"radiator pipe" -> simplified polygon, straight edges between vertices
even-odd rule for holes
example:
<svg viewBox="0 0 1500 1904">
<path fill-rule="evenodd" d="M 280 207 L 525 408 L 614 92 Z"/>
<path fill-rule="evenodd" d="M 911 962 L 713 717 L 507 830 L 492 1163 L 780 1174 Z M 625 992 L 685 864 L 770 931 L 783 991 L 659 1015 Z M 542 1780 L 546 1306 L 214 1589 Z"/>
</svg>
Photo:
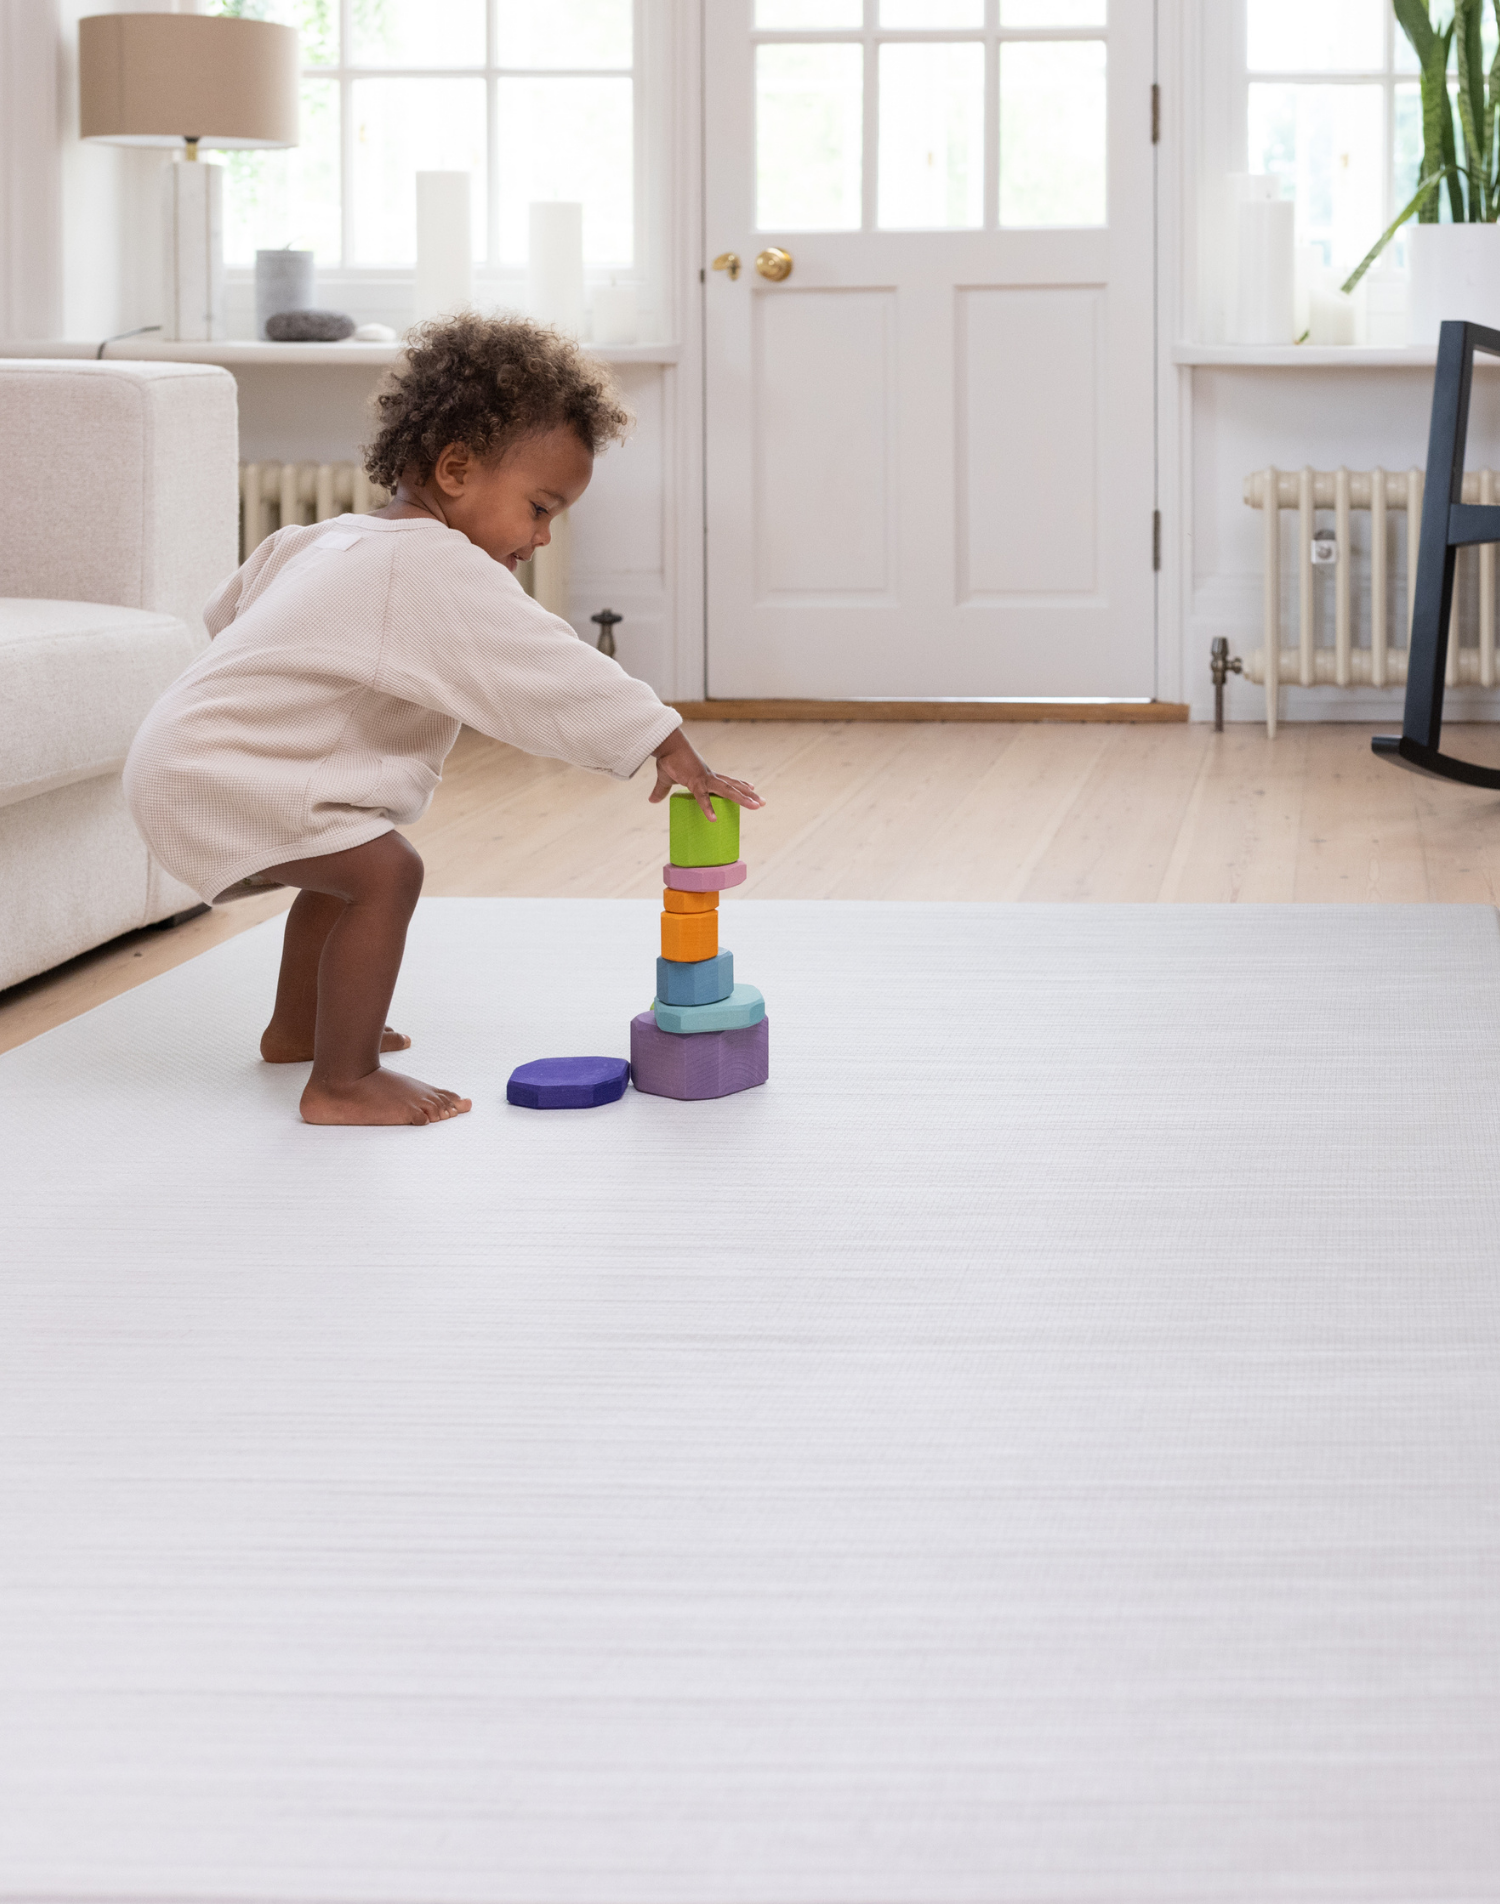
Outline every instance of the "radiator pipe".
<svg viewBox="0 0 1500 1904">
<path fill-rule="evenodd" d="M 1227 637 L 1214 637 L 1211 643 L 1211 676 L 1213 681 L 1215 706 L 1214 732 L 1224 732 L 1223 708 L 1224 690 L 1228 674 L 1245 672 L 1241 657 L 1230 657 Z"/>
</svg>

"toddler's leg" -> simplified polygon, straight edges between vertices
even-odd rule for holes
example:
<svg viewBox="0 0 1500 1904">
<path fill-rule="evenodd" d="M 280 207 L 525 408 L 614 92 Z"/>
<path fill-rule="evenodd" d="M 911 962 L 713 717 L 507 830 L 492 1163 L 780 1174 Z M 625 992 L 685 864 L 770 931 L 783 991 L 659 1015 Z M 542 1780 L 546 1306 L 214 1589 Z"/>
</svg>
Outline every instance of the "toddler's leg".
<svg viewBox="0 0 1500 1904">
<path fill-rule="evenodd" d="M 326 938 L 345 908 L 345 901 L 327 894 L 305 890 L 299 893 L 287 915 L 275 1005 L 271 1020 L 260 1040 L 261 1058 L 272 1063 L 308 1062 L 314 1058 L 319 966 Z M 385 1026 L 379 1047 L 382 1053 L 410 1048 L 411 1039 Z"/>
<path fill-rule="evenodd" d="M 312 1071 L 301 1101 L 302 1116 L 308 1122 L 336 1124 L 426 1124 L 469 1110 L 471 1101 L 379 1066 L 385 1019 L 403 954 L 407 927 L 421 890 L 423 869 L 420 858 L 401 835 L 392 831 L 355 849 L 265 869 L 265 876 L 342 904 L 325 933 L 317 967 L 316 1024 Z"/>
</svg>

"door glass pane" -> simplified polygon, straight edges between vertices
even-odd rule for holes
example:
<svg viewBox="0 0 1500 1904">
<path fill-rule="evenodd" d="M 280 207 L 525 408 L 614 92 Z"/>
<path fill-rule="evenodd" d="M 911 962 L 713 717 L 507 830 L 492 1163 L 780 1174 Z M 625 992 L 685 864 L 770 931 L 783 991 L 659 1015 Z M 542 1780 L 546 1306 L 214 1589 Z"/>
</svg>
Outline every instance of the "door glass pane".
<svg viewBox="0 0 1500 1904">
<path fill-rule="evenodd" d="M 1247 0 L 1247 64 L 1252 71 L 1330 72 L 1378 70 L 1384 66 L 1384 32 L 1385 0 Z"/>
<path fill-rule="evenodd" d="M 765 231 L 857 230 L 861 223 L 863 100 L 863 47 L 857 43 L 812 45 L 760 45 L 756 59 L 757 227 Z"/>
<path fill-rule="evenodd" d="M 845 29 L 862 27 L 864 0 L 756 0 L 755 24 L 758 29 L 806 30 L 815 29 Z"/>
<path fill-rule="evenodd" d="M 880 47 L 879 190 L 879 224 L 884 229 L 974 228 L 983 223 L 984 49 L 982 43 L 887 43 Z"/>
<path fill-rule="evenodd" d="M 584 259 L 588 264 L 629 265 L 633 259 L 633 92 L 630 78 L 502 78 L 497 82 L 498 208 L 500 262 L 524 265 L 529 245 L 529 206 L 532 201 L 561 199 L 582 202 Z"/>
<path fill-rule="evenodd" d="M 1012 227 L 1104 225 L 1106 218 L 1106 50 L 1102 41 L 1002 43 L 1000 50 L 1000 223 Z"/>
<path fill-rule="evenodd" d="M 484 0 L 352 0 L 352 63 L 369 66 L 440 67 L 483 66 L 485 59 L 486 30 Z"/>
<path fill-rule="evenodd" d="M 1297 243 L 1319 246 L 1328 264 L 1353 268 L 1383 229 L 1382 154 L 1383 89 L 1378 85 L 1282 85 L 1261 83 L 1249 86 L 1249 170 L 1271 173 L 1283 179 L 1283 195 L 1295 198 Z"/>
<path fill-rule="evenodd" d="M 882 27 L 904 29 L 981 28 L 984 24 L 984 0 L 880 0 L 879 23 Z"/>
<path fill-rule="evenodd" d="M 632 0 L 549 0 L 545 6 L 534 0 L 498 0 L 496 62 L 503 68 L 581 68 L 628 69 L 632 63 Z"/>
<path fill-rule="evenodd" d="M 1003 28 L 1100 26 L 1107 25 L 1107 0 L 1000 0 L 1000 24 Z"/>
<path fill-rule="evenodd" d="M 327 79 L 304 79 L 301 90 L 301 143 L 293 149 L 268 151 L 227 151 L 213 155 L 224 168 L 224 245 L 227 263 L 252 266 L 257 248 L 313 248 L 319 265 L 334 266 L 340 263 L 341 245 L 339 199 L 339 101 L 337 84 Z"/>
<path fill-rule="evenodd" d="M 416 260 L 414 173 L 419 169 L 470 171 L 476 257 L 484 257 L 486 151 L 485 124 L 485 83 L 482 78 L 378 78 L 354 81 L 351 91 L 354 125 L 354 260 L 358 264 L 410 264 Z"/>
</svg>

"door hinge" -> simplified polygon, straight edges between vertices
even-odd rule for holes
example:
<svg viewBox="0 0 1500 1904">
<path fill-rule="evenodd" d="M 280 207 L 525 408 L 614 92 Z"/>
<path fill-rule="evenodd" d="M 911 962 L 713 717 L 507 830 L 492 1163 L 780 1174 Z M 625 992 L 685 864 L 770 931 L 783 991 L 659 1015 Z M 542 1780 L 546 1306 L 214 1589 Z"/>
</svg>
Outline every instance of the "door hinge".
<svg viewBox="0 0 1500 1904">
<path fill-rule="evenodd" d="M 1159 572 L 1161 568 L 1162 519 L 1161 510 L 1153 510 L 1152 527 L 1152 567 L 1154 572 Z"/>
<path fill-rule="evenodd" d="M 1153 145 L 1159 144 L 1161 132 L 1161 90 L 1159 84 L 1153 83 L 1151 89 L 1151 141 Z"/>
<path fill-rule="evenodd" d="M 699 277 L 700 279 L 700 284 L 706 283 L 706 270 L 700 267 Z"/>
</svg>

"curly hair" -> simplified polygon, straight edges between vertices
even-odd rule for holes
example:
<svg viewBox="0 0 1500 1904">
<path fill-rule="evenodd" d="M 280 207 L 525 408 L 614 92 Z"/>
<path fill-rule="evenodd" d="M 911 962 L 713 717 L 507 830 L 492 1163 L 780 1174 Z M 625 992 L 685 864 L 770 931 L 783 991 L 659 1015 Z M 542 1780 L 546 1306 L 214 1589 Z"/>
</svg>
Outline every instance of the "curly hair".
<svg viewBox="0 0 1500 1904">
<path fill-rule="evenodd" d="M 364 467 L 372 480 L 392 490 L 405 469 L 426 482 L 445 446 L 457 442 L 482 458 L 494 457 L 522 438 L 566 426 L 593 453 L 625 435 L 633 421 L 607 368 L 587 357 L 573 341 L 544 326 L 516 317 L 489 317 L 465 313 L 424 323 L 407 334 L 405 355 L 373 398 L 378 433 L 364 451 Z"/>
</svg>

